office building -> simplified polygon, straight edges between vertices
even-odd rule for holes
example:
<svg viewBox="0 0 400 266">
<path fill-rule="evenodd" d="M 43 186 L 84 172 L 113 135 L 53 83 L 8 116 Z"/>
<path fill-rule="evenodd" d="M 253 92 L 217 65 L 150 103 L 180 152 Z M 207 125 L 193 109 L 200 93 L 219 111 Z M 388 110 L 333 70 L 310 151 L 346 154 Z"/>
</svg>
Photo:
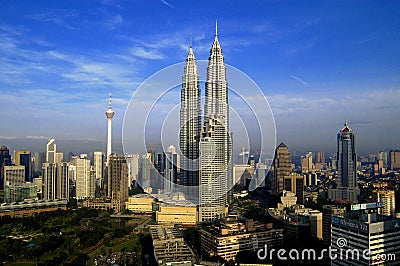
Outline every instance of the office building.
<svg viewBox="0 0 400 266">
<path fill-rule="evenodd" d="M 101 189 L 103 186 L 103 182 L 104 164 L 104 153 L 100 151 L 95 151 L 94 154 L 94 163 L 95 175 L 96 185 L 100 187 Z"/>
<path fill-rule="evenodd" d="M 69 200 L 69 179 L 68 177 L 69 167 L 67 163 L 51 163 L 47 162 L 42 164 L 42 174 L 43 172 L 42 181 L 43 189 L 42 194 L 42 198 L 46 200 L 65 199 Z"/>
<path fill-rule="evenodd" d="M 292 167 L 292 163 L 290 155 L 290 152 L 287 146 L 283 143 L 281 143 L 276 149 L 273 163 L 272 168 L 273 173 L 271 182 L 272 192 L 273 195 L 278 195 L 283 192 L 284 188 L 284 177 L 290 175 Z"/>
<path fill-rule="evenodd" d="M 395 216 L 395 190 L 394 190 L 382 188 L 376 190 L 377 200 L 377 202 L 382 202 L 383 207 L 379 209 L 378 210 L 379 213 L 383 215 L 390 216 Z"/>
<path fill-rule="evenodd" d="M 148 214 L 152 213 L 153 209 L 153 204 L 155 200 L 151 195 L 147 194 L 139 194 L 132 196 L 128 197 L 128 201 L 126 203 L 126 209 L 127 209 L 135 213 L 143 213 Z"/>
<path fill-rule="evenodd" d="M 11 164 L 11 156 L 9 153 L 9 149 L 5 146 L 1 146 L 0 149 L 0 190 L 3 190 L 4 188 L 4 166 L 10 166 Z"/>
<path fill-rule="evenodd" d="M 228 261 L 234 261 L 236 256 L 240 251 L 255 252 L 263 248 L 267 245 L 269 250 L 279 248 L 283 242 L 283 229 L 273 229 L 272 224 L 263 224 L 248 220 L 245 222 L 240 222 L 236 220 L 232 220 L 216 225 L 202 227 L 200 236 L 201 242 L 201 249 L 206 252 L 211 256 L 219 256 Z"/>
<path fill-rule="evenodd" d="M 196 197 L 198 191 L 196 188 L 199 184 L 199 145 L 201 126 L 201 113 L 200 98 L 201 94 L 200 92 L 198 71 L 195 57 L 193 52 L 192 45 L 190 45 L 189 52 L 187 56 L 182 81 L 181 98 L 180 121 L 180 133 L 179 137 L 181 154 L 180 159 L 180 184 L 187 187 L 187 193 L 193 193 Z M 188 188 L 190 186 L 193 188 Z"/>
<path fill-rule="evenodd" d="M 208 62 L 205 90 L 204 124 L 202 129 L 199 147 L 200 153 L 199 212 L 199 221 L 208 221 L 217 218 L 221 218 L 226 215 L 228 202 L 228 191 L 233 185 L 232 135 L 229 129 L 229 115 L 228 92 L 228 86 L 226 78 L 226 70 L 221 46 L 218 39 L 217 24 L 216 29 L 215 38 L 210 51 L 210 56 Z"/>
<path fill-rule="evenodd" d="M 336 252 L 332 253 L 338 257 L 332 261 L 332 265 L 390 265 L 398 265 L 398 258 L 400 258 L 400 220 L 393 217 L 379 215 L 375 210 L 368 210 L 368 205 L 366 210 L 348 213 L 344 217 L 336 216 L 332 216 L 331 224 L 332 228 L 331 235 L 331 246 Z M 348 250 L 352 250 L 355 256 L 345 256 Z M 362 255 L 367 253 L 367 256 Z M 385 257 L 383 260 L 383 254 Z"/>
<path fill-rule="evenodd" d="M 36 152 L 34 158 L 34 171 L 35 176 L 39 176 L 42 175 L 42 165 L 45 161 L 46 163 L 46 152 Z"/>
<path fill-rule="evenodd" d="M 356 169 L 357 165 L 356 146 L 356 142 L 355 133 L 350 129 L 347 120 L 344 126 L 337 135 L 337 152 L 338 178 L 337 187 L 329 190 L 329 197 L 332 201 L 341 200 L 345 200 L 351 202 L 358 202 L 359 190 L 357 182 L 357 176 Z"/>
<path fill-rule="evenodd" d="M 400 169 L 400 150 L 391 150 L 389 153 L 389 161 L 390 169 L 392 170 L 396 170 Z"/>
<path fill-rule="evenodd" d="M 110 199 L 111 197 L 111 204 L 113 209 L 117 212 L 121 212 L 125 208 L 125 204 L 128 200 L 128 188 L 129 190 L 128 181 L 128 168 L 126 160 L 124 156 L 119 156 L 115 154 L 111 154 L 109 157 L 108 166 L 108 192 L 107 194 Z"/>
<path fill-rule="evenodd" d="M 325 162 L 326 164 L 325 159 L 324 152 L 320 151 L 319 150 L 316 154 L 315 163 L 315 169 L 319 171 L 323 170 L 325 167 Z"/>
<path fill-rule="evenodd" d="M 15 156 L 14 161 L 15 165 L 18 166 L 20 165 L 25 167 L 25 180 L 26 182 L 31 181 L 32 173 L 32 165 L 31 152 L 28 150 L 19 150 L 15 152 Z"/>
<path fill-rule="evenodd" d="M 19 166 L 13 165 L 11 166 L 5 166 L 3 167 L 4 175 L 3 187 L 7 186 L 5 185 L 9 185 L 11 186 L 21 184 L 25 182 L 25 166 Z"/>
<path fill-rule="evenodd" d="M 125 157 L 127 161 L 129 177 L 128 179 L 128 183 L 131 188 L 133 184 L 136 188 L 137 185 L 136 180 L 137 182 L 139 171 L 139 158 L 140 158 L 139 154 L 125 154 Z"/>
<path fill-rule="evenodd" d="M 346 212 L 346 208 L 342 206 L 336 205 L 325 205 L 323 206 L 322 215 L 322 227 L 323 231 L 322 238 L 325 245 L 329 246 L 331 243 L 331 220 L 332 216 L 341 216 L 345 214 Z"/>
<path fill-rule="evenodd" d="M 55 139 L 49 139 L 47 144 L 46 147 L 46 162 L 51 163 L 56 163 L 57 161 L 57 151 L 56 146 Z"/>
<path fill-rule="evenodd" d="M 33 200 L 37 200 L 38 199 L 38 195 L 37 193 L 38 189 L 36 185 L 32 183 L 21 183 L 23 184 L 5 185 L 4 201 L 5 203 L 20 202 L 31 199 Z"/>
<path fill-rule="evenodd" d="M 74 156 L 73 163 L 76 167 L 76 198 L 78 199 L 95 198 L 95 174 L 91 174 L 91 170 L 90 159 L 84 153 L 79 156 Z"/>
<path fill-rule="evenodd" d="M 298 204 L 303 204 L 303 200 L 304 182 L 304 178 L 302 175 L 295 173 L 290 173 L 289 175 L 285 175 L 284 178 L 284 190 L 289 191 L 290 191 L 296 194 Z"/>
<path fill-rule="evenodd" d="M 180 233 L 179 230 L 172 225 L 151 225 L 149 229 L 154 249 L 154 254 L 157 265 L 174 265 L 187 266 L 194 265 L 195 261 L 195 257 L 191 249 L 188 247 Z"/>
</svg>

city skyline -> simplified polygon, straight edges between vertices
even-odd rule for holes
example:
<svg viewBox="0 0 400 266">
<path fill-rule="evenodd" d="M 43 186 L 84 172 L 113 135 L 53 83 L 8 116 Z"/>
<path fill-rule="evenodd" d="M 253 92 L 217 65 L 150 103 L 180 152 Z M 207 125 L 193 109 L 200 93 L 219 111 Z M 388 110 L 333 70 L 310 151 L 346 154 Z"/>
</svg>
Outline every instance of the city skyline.
<svg viewBox="0 0 400 266">
<path fill-rule="evenodd" d="M 191 36 L 196 58 L 206 60 L 215 19 L 218 20 L 227 63 L 239 68 L 257 82 L 268 99 L 275 117 L 278 138 L 277 144 L 283 141 L 294 151 L 321 150 L 333 155 L 335 148 L 335 133 L 346 118 L 358 134 L 358 153 L 362 155 L 390 148 L 399 148 L 397 137 L 400 132 L 398 103 L 400 99 L 398 53 L 399 39 L 398 18 L 395 11 L 398 4 L 391 2 L 340 3 L 334 2 L 317 3 L 311 7 L 306 1 L 288 5 L 272 2 L 230 3 L 219 9 L 214 2 L 204 13 L 204 7 L 195 2 L 177 3 L 170 1 L 154 1 L 147 5 L 129 2 L 105 1 L 90 8 L 89 2 L 71 2 L 65 5 L 43 1 L 33 4 L 16 2 L 3 4 L 0 22 L 0 56 L 0 89 L 3 99 L 2 117 L 6 126 L 0 132 L 0 143 L 12 149 L 34 149 L 23 145 L 13 146 L 13 142 L 31 144 L 36 141 L 44 143 L 51 137 L 65 141 L 66 145 L 85 146 L 85 151 L 99 150 L 106 146 L 106 137 L 104 113 L 109 90 L 113 92 L 113 105 L 116 115 L 113 121 L 113 146 L 119 151 L 123 114 L 132 93 L 148 76 L 171 64 L 185 61 Z M 64 153 L 71 150 L 63 147 Z M 193 14 L 198 14 L 193 22 Z"/>
</svg>

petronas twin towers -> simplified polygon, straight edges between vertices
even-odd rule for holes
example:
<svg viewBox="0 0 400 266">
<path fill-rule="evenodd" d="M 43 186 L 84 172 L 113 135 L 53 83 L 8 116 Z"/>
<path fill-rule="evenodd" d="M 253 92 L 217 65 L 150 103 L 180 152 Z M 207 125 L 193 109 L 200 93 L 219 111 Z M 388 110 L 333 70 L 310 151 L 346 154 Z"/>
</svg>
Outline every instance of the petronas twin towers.
<svg viewBox="0 0 400 266">
<path fill-rule="evenodd" d="M 210 51 L 207 70 L 207 77 L 205 85 L 205 95 L 204 118 L 202 122 L 201 97 L 198 70 L 195 57 L 191 45 L 186 60 L 182 82 L 180 120 L 180 147 L 182 155 L 180 164 L 181 170 L 180 183 L 188 188 L 190 196 L 197 196 L 199 200 L 199 221 L 207 221 L 223 217 L 227 213 L 228 191 L 232 184 L 232 136 L 229 130 L 229 118 L 228 87 L 226 79 L 226 69 L 216 26 L 216 32 L 214 41 Z"/>
</svg>

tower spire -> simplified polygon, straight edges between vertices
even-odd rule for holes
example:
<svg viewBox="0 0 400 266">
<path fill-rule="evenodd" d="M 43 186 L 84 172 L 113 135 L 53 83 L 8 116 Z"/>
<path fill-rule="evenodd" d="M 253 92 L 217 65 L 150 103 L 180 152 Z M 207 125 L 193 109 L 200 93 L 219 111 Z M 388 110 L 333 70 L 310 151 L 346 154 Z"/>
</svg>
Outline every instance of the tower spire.
<svg viewBox="0 0 400 266">
<path fill-rule="evenodd" d="M 190 48 L 192 48 L 192 34 L 191 32 L 190 39 Z"/>
<path fill-rule="evenodd" d="M 109 97 L 109 104 L 108 109 L 111 109 L 112 107 L 111 102 L 112 98 L 112 94 L 110 90 Z"/>
<path fill-rule="evenodd" d="M 217 20 L 216 18 L 215 32 L 215 37 L 218 37 L 218 25 Z"/>
</svg>

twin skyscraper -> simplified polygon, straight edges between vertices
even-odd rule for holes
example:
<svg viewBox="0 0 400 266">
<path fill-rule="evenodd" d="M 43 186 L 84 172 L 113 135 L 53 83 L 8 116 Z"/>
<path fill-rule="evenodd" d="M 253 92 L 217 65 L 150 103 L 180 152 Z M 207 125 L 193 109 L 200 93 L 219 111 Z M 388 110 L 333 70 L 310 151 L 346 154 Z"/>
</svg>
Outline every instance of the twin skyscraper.
<svg viewBox="0 0 400 266">
<path fill-rule="evenodd" d="M 202 115 L 201 102 L 201 92 L 197 64 L 191 44 L 186 61 L 182 81 L 180 119 L 180 147 L 181 151 L 180 172 L 181 185 L 185 186 L 190 198 L 198 198 L 199 208 L 199 221 L 207 221 L 224 217 L 227 212 L 228 200 L 228 192 L 232 185 L 232 135 L 229 129 L 229 119 L 228 86 L 226 78 L 226 70 L 221 46 L 218 39 L 217 24 L 215 38 L 211 48 L 208 61 L 207 74 L 205 85 L 205 95 L 204 116 Z"/>
</svg>

